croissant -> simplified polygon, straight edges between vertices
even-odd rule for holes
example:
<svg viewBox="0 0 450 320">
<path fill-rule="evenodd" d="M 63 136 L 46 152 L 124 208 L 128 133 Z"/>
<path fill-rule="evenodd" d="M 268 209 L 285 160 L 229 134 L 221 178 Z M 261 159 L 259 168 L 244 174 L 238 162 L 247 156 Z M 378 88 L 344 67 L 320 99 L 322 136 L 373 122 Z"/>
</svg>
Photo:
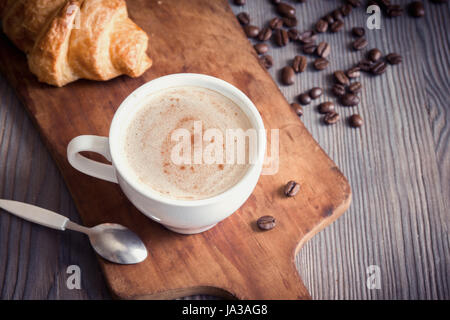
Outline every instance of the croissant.
<svg viewBox="0 0 450 320">
<path fill-rule="evenodd" d="M 125 0 L 0 0 L 0 15 L 3 31 L 17 47 L 26 53 L 29 67 L 32 73 L 36 75 L 39 81 L 60 87 L 81 78 L 96 80 L 108 80 L 123 74 L 133 77 L 137 77 L 143 74 L 152 64 L 152 60 L 147 56 L 148 38 L 147 34 L 134 23 L 128 16 Z"/>
</svg>

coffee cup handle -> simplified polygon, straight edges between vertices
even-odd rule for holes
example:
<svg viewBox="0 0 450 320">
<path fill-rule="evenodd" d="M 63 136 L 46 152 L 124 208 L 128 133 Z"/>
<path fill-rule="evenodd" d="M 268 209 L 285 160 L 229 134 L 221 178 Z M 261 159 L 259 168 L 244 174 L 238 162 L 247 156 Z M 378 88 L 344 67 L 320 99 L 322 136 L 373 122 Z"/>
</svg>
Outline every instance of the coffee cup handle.
<svg viewBox="0 0 450 320">
<path fill-rule="evenodd" d="M 81 172 L 91 176 L 111 182 L 118 183 L 117 177 L 113 166 L 89 159 L 81 155 L 79 152 L 88 151 L 97 153 L 105 157 L 108 161 L 112 161 L 109 146 L 109 140 L 107 137 L 103 137 L 91 135 L 83 135 L 72 139 L 67 148 L 67 157 L 70 164 L 76 169 Z"/>
</svg>

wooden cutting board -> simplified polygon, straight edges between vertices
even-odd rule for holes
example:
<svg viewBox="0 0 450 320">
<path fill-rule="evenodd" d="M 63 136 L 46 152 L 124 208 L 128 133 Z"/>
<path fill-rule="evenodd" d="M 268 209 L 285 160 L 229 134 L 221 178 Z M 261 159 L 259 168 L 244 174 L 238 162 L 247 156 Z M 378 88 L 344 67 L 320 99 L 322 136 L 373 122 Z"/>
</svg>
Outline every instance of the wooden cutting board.
<svg viewBox="0 0 450 320">
<path fill-rule="evenodd" d="M 3 35 L 0 39 L 0 69 L 16 90 L 60 169 L 85 224 L 91 226 L 105 222 L 115 222 L 125 225 L 139 234 L 149 248 L 149 257 L 142 264 L 126 266 L 111 264 L 99 258 L 104 275 L 114 296 L 121 299 L 150 298 L 174 298 L 194 294 L 209 294 L 242 299 L 306 299 L 310 297 L 300 279 L 294 263 L 295 254 L 307 240 L 342 214 L 350 205 L 351 193 L 347 180 L 314 140 L 294 113 L 270 76 L 258 63 L 257 56 L 241 29 L 226 0 L 167 0 L 162 1 L 128 0 L 129 16 L 151 36 L 149 52 L 155 65 L 139 79 L 121 77 L 108 82 L 79 81 L 60 89 L 39 83 L 28 70 L 25 58 Z M 173 233 L 139 213 L 124 196 L 118 185 L 102 181 L 79 173 L 70 166 L 66 158 L 66 146 L 73 137 L 84 134 L 107 135 L 112 118 L 121 101 L 136 88 L 148 81 L 164 75 L 182 72 L 204 73 L 226 80 L 245 92 L 259 109 L 267 129 L 280 128 L 280 166 L 277 174 L 262 176 L 255 190 L 244 206 L 233 215 L 210 230 L 201 234 L 185 236 Z M 279 223 L 275 229 L 264 232 L 258 230 L 255 222 L 261 215 L 273 215 Z M 295 198 L 287 198 L 282 195 L 282 188 L 289 179 L 301 182 L 301 191 Z"/>
</svg>

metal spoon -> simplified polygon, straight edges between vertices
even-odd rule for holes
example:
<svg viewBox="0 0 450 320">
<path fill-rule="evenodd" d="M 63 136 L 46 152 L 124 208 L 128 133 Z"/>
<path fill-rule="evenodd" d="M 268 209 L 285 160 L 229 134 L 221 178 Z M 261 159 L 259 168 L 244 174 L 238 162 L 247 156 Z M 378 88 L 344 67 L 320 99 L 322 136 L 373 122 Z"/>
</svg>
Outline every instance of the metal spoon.
<svg viewBox="0 0 450 320">
<path fill-rule="evenodd" d="M 91 228 L 84 227 L 72 222 L 67 218 L 51 211 L 31 205 L 15 201 L 0 199 L 0 208 L 5 210 L 28 221 L 55 229 L 62 230 L 68 229 L 84 233 L 89 237 L 92 246 L 97 253 L 105 259 L 112 262 L 120 264 L 135 264 L 144 261 L 147 256 L 147 250 L 141 239 L 134 233 L 122 225 L 109 223 L 101 224 Z"/>
</svg>

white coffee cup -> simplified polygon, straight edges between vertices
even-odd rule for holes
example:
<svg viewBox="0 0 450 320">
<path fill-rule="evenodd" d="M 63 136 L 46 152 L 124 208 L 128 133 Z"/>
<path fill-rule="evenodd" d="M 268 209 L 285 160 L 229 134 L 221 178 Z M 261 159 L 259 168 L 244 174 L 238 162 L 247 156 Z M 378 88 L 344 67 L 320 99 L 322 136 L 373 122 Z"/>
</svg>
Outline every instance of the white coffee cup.
<svg viewBox="0 0 450 320">
<path fill-rule="evenodd" d="M 175 232 L 185 234 L 194 234 L 208 230 L 222 220 L 228 217 L 243 205 L 253 191 L 261 173 L 266 147 L 266 135 L 263 122 L 259 113 L 255 106 L 245 94 L 231 84 L 217 78 L 205 75 L 184 73 L 186 74 L 174 74 L 155 79 L 143 85 L 137 89 L 126 98 L 115 113 L 110 129 L 109 138 L 89 135 L 78 136 L 69 143 L 67 150 L 68 161 L 74 168 L 88 175 L 119 184 L 121 188 L 130 201 L 145 215 Z M 209 198 L 197 200 L 183 200 L 168 198 L 155 191 L 146 188 L 130 174 L 130 168 L 126 165 L 125 156 L 119 142 L 121 137 L 135 114 L 140 108 L 142 99 L 155 92 L 165 89 L 180 86 L 197 86 L 215 91 L 232 100 L 246 114 L 257 133 L 257 140 L 254 159 L 244 177 L 235 185 L 221 194 Z M 89 151 L 101 154 L 113 164 L 110 165 L 96 162 L 81 155 L 82 151 Z"/>
</svg>

